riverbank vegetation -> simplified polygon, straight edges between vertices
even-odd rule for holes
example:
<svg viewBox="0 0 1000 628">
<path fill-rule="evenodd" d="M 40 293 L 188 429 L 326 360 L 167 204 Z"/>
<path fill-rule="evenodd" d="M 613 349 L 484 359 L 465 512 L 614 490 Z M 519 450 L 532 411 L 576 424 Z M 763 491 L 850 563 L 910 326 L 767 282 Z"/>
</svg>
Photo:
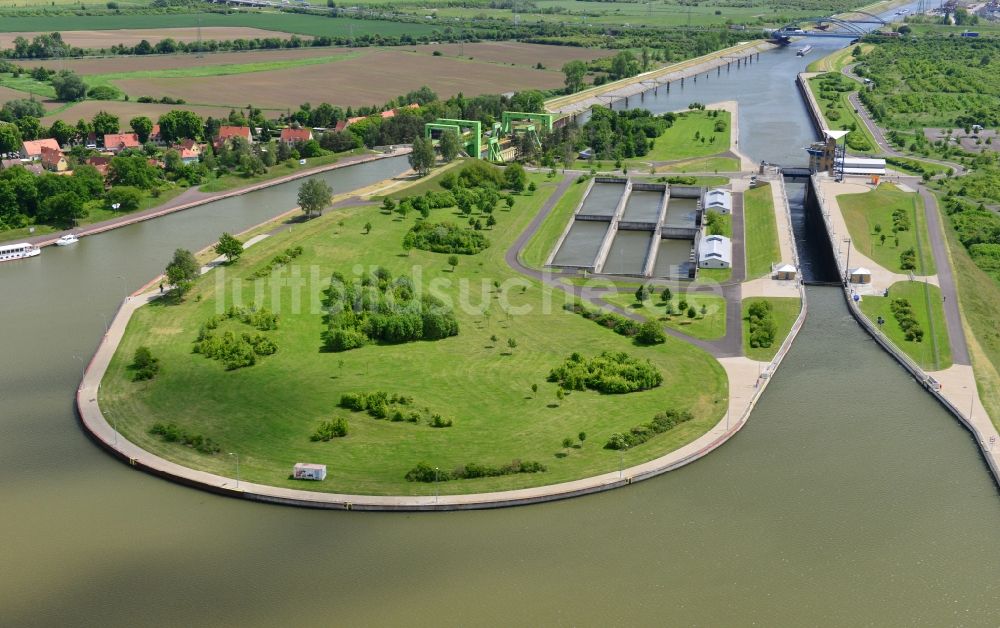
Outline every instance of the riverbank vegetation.
<svg viewBox="0 0 1000 628">
<path fill-rule="evenodd" d="M 854 248 L 888 270 L 898 273 L 911 272 L 916 275 L 931 275 L 936 272 L 927 232 L 923 203 L 917 193 L 903 192 L 891 184 L 882 184 L 876 189 L 863 193 L 838 195 L 837 199 L 849 231 Z"/>
<path fill-rule="evenodd" d="M 239 452 L 241 479 L 275 485 L 302 487 L 287 477 L 295 461 L 328 464 L 328 479 L 310 489 L 375 494 L 429 494 L 435 489 L 422 482 L 407 482 L 406 473 L 421 463 L 449 472 L 470 463 L 498 468 L 514 460 L 539 462 L 546 471 L 481 477 L 448 483 L 448 491 L 471 492 L 536 486 L 607 472 L 619 466 L 619 453 L 588 446 L 560 458 L 554 448 L 568 434 L 584 432 L 598 443 L 634 427 L 637 415 L 653 416 L 667 407 L 689 412 L 696 417 L 623 456 L 626 465 L 649 460 L 694 440 L 719 420 L 729 395 L 723 368 L 705 352 L 675 338 L 646 347 L 560 308 L 563 293 L 515 274 L 503 261 L 506 252 L 557 186 L 543 175 L 530 174 L 538 192 L 516 196 L 503 229 L 491 233 L 492 246 L 450 267 L 447 254 L 416 250 L 400 254 L 402 237 L 421 216 L 412 214 L 403 219 L 382 213 L 379 203 L 330 211 L 289 231 L 281 231 L 247 249 L 239 260 L 225 267 L 225 285 L 216 286 L 216 270 L 196 280 L 182 303 L 155 302 L 136 311 L 101 387 L 101 406 L 116 416 L 119 430 L 130 440 L 177 463 L 231 476 L 232 460 L 168 443 L 148 433 L 154 423 L 174 422 L 181 429 L 211 437 L 225 451 Z M 394 277 L 411 276 L 416 286 L 450 304 L 461 333 L 434 341 L 368 345 L 341 353 L 321 353 L 326 278 L 338 270 L 361 282 L 382 266 Z M 259 306 L 281 314 L 279 329 L 266 332 L 281 349 L 252 367 L 229 371 L 190 352 L 199 325 L 223 306 L 255 303 L 255 293 L 261 295 Z M 624 396 L 572 390 L 556 403 L 558 384 L 546 381 L 551 370 L 575 350 L 587 356 L 625 352 L 643 364 L 649 363 L 662 378 L 661 385 Z M 415 429 L 391 420 L 351 420 L 348 437 L 310 442 L 318 422 L 328 420 L 344 394 L 388 388 L 413 399 L 454 423 L 447 429 Z M 287 249 L 301 245 L 303 253 L 282 269 L 282 278 L 301 276 L 305 282 L 297 298 L 293 282 L 248 281 L 251 274 Z M 148 346 L 163 366 L 152 381 L 132 382 L 127 368 L 138 346 Z M 457 209 L 434 209 L 428 221 L 460 220 Z M 321 285 L 313 286 L 305 269 L 317 268 Z M 373 236 L 365 235 L 364 224 L 371 223 Z M 435 174 L 421 186 L 441 179 Z"/>
<path fill-rule="evenodd" d="M 945 369 L 952 365 L 951 354 L 940 289 L 935 285 L 923 282 L 906 282 L 894 283 L 889 289 L 888 296 L 864 296 L 861 302 L 861 311 L 876 325 L 881 316 L 883 323 L 879 326 L 893 343 L 924 369 L 932 371 Z"/>
<path fill-rule="evenodd" d="M 791 329 L 801 309 L 801 299 L 793 297 L 751 297 L 743 300 L 743 323 L 744 355 L 752 360 L 769 361 L 774 358 Z M 759 324 L 754 325 L 754 318 L 759 322 L 764 318 L 769 321 L 767 335 L 771 342 L 765 344 L 761 342 L 763 338 Z M 754 339 L 755 330 L 758 335 L 755 344 Z"/>
</svg>

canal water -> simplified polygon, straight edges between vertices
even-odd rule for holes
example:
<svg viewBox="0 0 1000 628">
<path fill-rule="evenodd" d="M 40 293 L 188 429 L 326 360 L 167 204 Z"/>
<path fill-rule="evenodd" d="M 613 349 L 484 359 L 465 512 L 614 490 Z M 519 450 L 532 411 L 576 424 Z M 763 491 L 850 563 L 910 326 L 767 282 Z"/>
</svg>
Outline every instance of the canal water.
<svg viewBox="0 0 1000 628">
<path fill-rule="evenodd" d="M 174 247 L 199 248 L 225 230 L 238 230 L 294 205 L 297 183 L 93 237 L 26 262 L 0 265 L 0 347 L 0 490 L 4 516 L 0 518 L 0 626 L 531 625 L 854 625 L 996 626 L 1000 610 L 1000 497 L 967 432 L 912 381 L 852 320 L 837 289 L 810 288 L 807 323 L 747 426 L 737 437 L 703 460 L 656 479 L 609 493 L 544 505 L 493 511 L 411 514 L 328 512 L 260 505 L 211 495 L 139 473 L 105 455 L 80 432 L 71 406 L 82 360 L 88 359 L 121 295 L 159 272 Z M 802 111 L 784 60 L 768 66 L 766 52 L 756 72 L 787 90 L 764 119 L 743 119 L 741 127 L 795 119 Z M 336 191 L 364 185 L 403 169 L 397 161 L 360 166 L 334 174 Z M 753 158 L 780 161 L 775 141 L 762 141 Z M 749 105 L 763 92 L 727 91 Z M 786 142 L 798 148 L 809 138 L 788 133 Z"/>
</svg>

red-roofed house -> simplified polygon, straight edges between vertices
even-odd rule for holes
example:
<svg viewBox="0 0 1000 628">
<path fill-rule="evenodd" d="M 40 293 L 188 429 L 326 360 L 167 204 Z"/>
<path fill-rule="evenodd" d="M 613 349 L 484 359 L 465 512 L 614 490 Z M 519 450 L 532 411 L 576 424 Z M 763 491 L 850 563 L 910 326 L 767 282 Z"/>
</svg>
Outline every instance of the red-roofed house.
<svg viewBox="0 0 1000 628">
<path fill-rule="evenodd" d="M 21 157 L 23 159 L 40 160 L 43 147 L 62 152 L 61 148 L 56 139 L 48 138 L 39 140 L 26 141 L 22 142 Z"/>
<path fill-rule="evenodd" d="M 116 153 L 129 148 L 136 149 L 141 147 L 137 134 L 133 133 L 120 133 L 118 134 L 106 134 L 104 137 L 104 146 L 106 150 Z"/>
<path fill-rule="evenodd" d="M 107 176 L 111 157 L 101 156 L 93 156 L 87 158 L 85 161 L 86 164 L 94 167 L 103 177 Z"/>
<path fill-rule="evenodd" d="M 201 146 L 192 140 L 186 140 L 183 142 L 175 145 L 171 148 L 178 153 L 183 164 L 187 165 L 197 163 L 202 153 Z"/>
<path fill-rule="evenodd" d="M 160 126 L 159 124 L 153 124 L 148 140 L 157 144 L 160 144 L 162 139 L 161 137 Z"/>
<path fill-rule="evenodd" d="M 61 150 L 57 149 L 53 149 L 44 145 L 41 149 L 41 162 L 43 167 L 47 170 L 55 172 L 65 172 L 68 168 L 68 164 Z"/>
<path fill-rule="evenodd" d="M 221 147 L 226 141 L 236 137 L 241 138 L 252 144 L 253 140 L 250 128 L 238 126 L 221 126 L 213 144 L 217 148 Z"/>
<path fill-rule="evenodd" d="M 298 129 L 287 127 L 282 129 L 280 137 L 280 142 L 287 145 L 293 145 L 297 143 L 309 141 L 313 139 L 313 135 L 311 129 L 302 128 Z"/>
</svg>

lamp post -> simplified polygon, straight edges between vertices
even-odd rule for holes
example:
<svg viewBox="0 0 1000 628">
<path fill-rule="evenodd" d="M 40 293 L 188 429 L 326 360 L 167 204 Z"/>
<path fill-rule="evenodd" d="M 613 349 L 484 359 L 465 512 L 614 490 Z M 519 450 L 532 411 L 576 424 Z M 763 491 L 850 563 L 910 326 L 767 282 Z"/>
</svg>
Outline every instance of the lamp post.
<svg viewBox="0 0 1000 628">
<path fill-rule="evenodd" d="M 73 357 L 81 362 L 81 377 L 80 388 L 82 388 L 83 380 L 85 377 L 86 364 L 82 357 L 74 354 Z"/>
<path fill-rule="evenodd" d="M 845 267 L 844 272 L 844 279 L 846 283 L 849 279 L 849 263 L 851 251 L 851 238 L 847 238 L 843 241 L 847 243 L 847 250 Z"/>
<path fill-rule="evenodd" d="M 117 213 L 118 209 L 120 208 L 121 204 L 117 202 L 116 202 L 111 205 L 111 206 L 114 212 Z"/>
<path fill-rule="evenodd" d="M 438 501 L 439 493 L 439 468 L 435 466 L 435 503 L 439 502 Z"/>
<path fill-rule="evenodd" d="M 105 325 L 105 334 L 106 336 L 109 332 L 109 324 L 108 319 L 106 314 L 102 312 L 99 312 L 98 315 L 104 323 Z"/>
<path fill-rule="evenodd" d="M 238 490 L 240 481 L 239 468 L 239 457 L 238 453 L 230 452 L 228 455 L 235 457 L 236 473 L 236 487 Z"/>
<path fill-rule="evenodd" d="M 627 450 L 627 446 L 620 449 L 620 471 L 619 473 L 620 479 L 623 479 L 624 455 L 625 451 Z"/>
<path fill-rule="evenodd" d="M 123 275 L 117 275 L 116 277 L 122 281 L 123 293 L 123 302 L 128 299 L 127 298 L 127 283 Z"/>
<path fill-rule="evenodd" d="M 108 412 L 103 413 L 110 418 L 111 418 L 113 427 L 114 434 L 113 445 L 117 447 L 117 439 L 118 433 L 117 422 L 116 418 L 112 413 Z"/>
</svg>

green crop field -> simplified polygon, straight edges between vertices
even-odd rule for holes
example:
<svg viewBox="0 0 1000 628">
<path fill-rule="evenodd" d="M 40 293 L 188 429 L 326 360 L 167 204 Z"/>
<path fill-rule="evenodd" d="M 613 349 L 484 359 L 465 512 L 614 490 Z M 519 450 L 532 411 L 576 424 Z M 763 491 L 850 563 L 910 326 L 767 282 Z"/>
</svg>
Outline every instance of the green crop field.
<svg viewBox="0 0 1000 628">
<path fill-rule="evenodd" d="M 761 361 L 769 361 L 774 358 L 784 340 L 788 335 L 801 309 L 801 303 L 799 298 L 791 297 L 754 297 L 743 300 L 743 320 L 744 354 L 751 359 Z M 766 301 L 772 305 L 772 311 L 776 330 L 774 342 L 770 347 L 751 348 L 749 341 L 750 332 L 748 321 L 748 313 L 750 305 L 759 301 Z"/>
<path fill-rule="evenodd" d="M 837 198 L 855 248 L 888 270 L 898 273 L 912 272 L 916 275 L 931 275 L 936 272 L 926 228 L 923 204 L 918 194 L 901 191 L 891 184 L 881 184 L 879 188 L 865 193 L 841 195 Z M 909 228 L 893 234 L 894 221 L 893 214 L 896 209 L 902 209 L 909 222 Z M 916 252 L 916 269 L 908 270 L 901 268 L 900 254 L 911 248 Z M 883 244 L 880 235 L 887 235 Z M 881 234 L 875 233 L 880 228 Z M 895 242 L 897 236 L 899 244 Z"/>
<path fill-rule="evenodd" d="M 861 311 L 873 322 L 877 322 L 880 315 L 885 322 L 880 328 L 890 339 L 922 368 L 933 371 L 948 368 L 952 365 L 949 340 L 945 323 L 941 292 L 937 286 L 922 282 L 907 282 L 894 283 L 890 288 L 888 297 L 874 296 L 865 296 L 861 302 Z M 911 305 L 914 318 L 925 333 L 921 342 L 906 340 L 904 332 L 891 311 L 890 304 L 893 299 L 907 299 Z"/>
<path fill-rule="evenodd" d="M 516 459 L 546 464 L 547 472 L 441 483 L 441 493 L 462 493 L 515 488 L 559 482 L 618 469 L 620 453 L 602 448 L 610 435 L 649 421 L 668 408 L 691 409 L 697 418 L 624 453 L 625 465 L 650 460 L 697 438 L 722 417 L 728 395 L 725 371 L 707 353 L 671 337 L 663 344 L 644 348 L 580 316 L 562 310 L 563 295 L 517 275 L 504 264 L 504 253 L 556 186 L 542 176 L 531 175 L 540 187 L 535 195 L 519 196 L 512 211 L 497 209 L 498 228 L 484 231 L 493 244 L 480 254 L 462 257 L 453 271 L 444 255 L 415 250 L 406 255 L 401 247 L 403 236 L 416 219 L 386 216 L 374 205 L 339 210 L 275 235 L 249 249 L 239 262 L 198 279 L 183 303 L 150 305 L 137 311 L 104 380 L 101 395 L 102 408 L 111 412 L 125 437 L 175 462 L 231 476 L 233 459 L 223 454 L 208 455 L 149 434 L 154 422 L 174 422 L 184 430 L 218 441 L 222 452 L 238 452 L 243 480 L 313 490 L 381 494 L 434 494 L 434 485 L 405 481 L 404 474 L 420 461 L 447 471 L 467 463 L 502 465 Z M 453 304 L 460 327 L 460 335 L 443 340 L 392 345 L 371 345 L 341 353 L 320 352 L 323 317 L 309 295 L 325 286 L 333 271 L 351 274 L 380 264 L 395 275 L 419 275 L 417 284 Z M 281 276 L 306 278 L 306 294 L 296 302 L 291 283 L 263 289 L 261 304 L 281 313 L 279 329 L 267 333 L 279 350 L 254 366 L 228 372 L 217 362 L 191 352 L 199 328 L 234 290 L 249 304 L 256 290 L 249 275 L 287 247 L 301 245 L 304 251 Z M 576 350 L 588 357 L 605 350 L 622 351 L 652 362 L 665 378 L 661 387 L 620 396 L 577 391 L 557 400 L 556 385 L 546 381 L 547 374 Z M 376 419 L 337 408 L 342 393 L 380 391 L 413 396 L 415 405 L 455 421 L 449 428 Z M 127 365 L 139 345 L 148 345 L 163 367 L 151 382 L 131 382 Z M 304 461 L 327 464 L 330 474 L 325 482 L 305 485 L 288 478 L 293 464 Z M 349 435 L 326 442 L 309 441 L 320 420 L 347 418 Z M 431 220 L 465 220 L 453 209 L 434 210 Z M 505 314 L 504 304 L 528 309 Z M 563 447 L 563 438 L 570 438 L 581 447 Z"/>
<path fill-rule="evenodd" d="M 223 26 L 236 27 L 249 27 L 304 35 L 337 37 L 369 35 L 396 35 L 409 34 L 415 36 L 430 34 L 436 29 L 431 25 L 416 23 L 326 17 L 278 12 L 242 12 L 230 14 L 209 13 L 110 15 L 85 16 L 67 15 L 33 16 L 5 18 L 2 29 L 7 32 L 102 30 L 148 28 L 152 29 Z"/>
<path fill-rule="evenodd" d="M 607 296 L 605 300 L 617 306 L 631 310 L 646 317 L 661 321 L 668 327 L 694 337 L 706 340 L 714 340 L 724 337 L 726 333 L 726 314 L 724 298 L 717 296 L 699 293 L 682 293 L 678 291 L 672 295 L 671 303 L 674 313 L 678 311 L 680 301 L 684 300 L 689 307 L 694 307 L 696 311 L 696 318 L 689 318 L 685 312 L 671 315 L 666 314 L 666 305 L 661 301 L 659 292 L 641 305 L 636 300 L 633 293 L 620 292 Z M 705 315 L 700 313 L 703 305 L 706 309 Z"/>
<path fill-rule="evenodd" d="M 781 261 L 781 257 L 771 185 L 766 183 L 744 193 L 744 215 L 747 280 L 768 275 L 774 262 Z"/>
</svg>

